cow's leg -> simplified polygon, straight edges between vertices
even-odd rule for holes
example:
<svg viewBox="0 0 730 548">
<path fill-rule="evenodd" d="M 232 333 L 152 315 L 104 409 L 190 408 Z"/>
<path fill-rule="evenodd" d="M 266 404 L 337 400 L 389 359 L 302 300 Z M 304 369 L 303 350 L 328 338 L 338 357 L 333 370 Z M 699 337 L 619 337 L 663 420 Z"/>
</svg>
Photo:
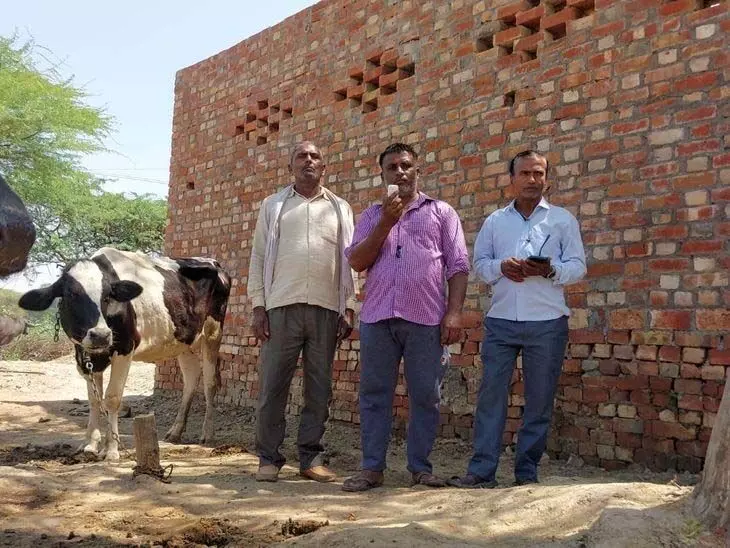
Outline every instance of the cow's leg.
<svg viewBox="0 0 730 548">
<path fill-rule="evenodd" d="M 183 391 L 182 398 L 178 412 L 174 422 L 172 426 L 165 435 L 165 439 L 170 442 L 175 443 L 179 442 L 186 425 L 187 417 L 192 401 L 193 396 L 200 378 L 201 370 L 199 357 L 188 350 L 178 356 L 178 363 L 180 367 L 183 378 Z"/>
<path fill-rule="evenodd" d="M 127 356 L 115 356 L 111 361 L 110 372 L 110 376 L 106 391 L 104 395 L 104 405 L 108 415 L 108 420 L 105 459 L 108 461 L 118 461 L 120 457 L 119 450 L 118 413 L 122 400 L 123 393 L 131 362 L 131 355 Z"/>
<path fill-rule="evenodd" d="M 79 448 L 80 452 L 98 454 L 99 448 L 101 441 L 100 423 L 101 413 L 101 399 L 103 391 L 103 373 L 93 373 L 90 377 L 86 376 L 89 407 L 89 416 L 85 440 Z"/>
<path fill-rule="evenodd" d="M 214 444 L 215 432 L 215 409 L 214 402 L 217 389 L 217 382 L 218 374 L 217 370 L 218 354 L 221 339 L 207 339 L 203 341 L 202 348 L 202 359 L 203 379 L 206 408 L 200 443 L 210 445 Z"/>
</svg>

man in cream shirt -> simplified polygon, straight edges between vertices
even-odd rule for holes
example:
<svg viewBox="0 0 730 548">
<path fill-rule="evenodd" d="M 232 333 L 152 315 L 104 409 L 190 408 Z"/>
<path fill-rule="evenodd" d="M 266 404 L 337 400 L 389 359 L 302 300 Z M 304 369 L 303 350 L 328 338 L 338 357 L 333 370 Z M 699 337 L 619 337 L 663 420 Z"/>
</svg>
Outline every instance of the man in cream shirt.
<svg viewBox="0 0 730 548">
<path fill-rule="evenodd" d="M 280 192 L 264 198 L 258 216 L 249 268 L 248 289 L 254 312 L 253 327 L 255 336 L 262 344 L 259 371 L 259 396 L 257 413 L 256 446 L 260 460 L 257 481 L 276 481 L 285 460 L 279 450 L 285 436 L 285 411 L 291 382 L 301 352 L 303 359 L 304 387 L 304 407 L 301 414 L 297 441 L 301 475 L 319 482 L 333 481 L 337 476 L 322 463 L 323 446 L 322 442 L 331 394 L 332 365 L 337 344 L 351 333 L 353 324 L 354 274 L 344 256 L 344 249 L 351 244 L 355 218 L 348 203 L 320 185 L 326 166 L 321 152 L 311 141 L 294 146 L 288 168 L 295 181 Z"/>
<path fill-rule="evenodd" d="M 487 218 L 479 233 L 474 246 L 474 269 L 481 280 L 492 286 L 493 298 L 485 319 L 485 333 L 482 349 L 483 376 L 474 419 L 474 453 L 465 476 L 452 478 L 448 483 L 456 487 L 475 488 L 494 488 L 497 484 L 495 476 L 501 450 L 511 378 L 517 356 L 522 353 L 525 406 L 517 443 L 514 474 L 517 486 L 538 482 L 537 468 L 545 448 L 550 426 L 554 397 L 562 367 L 568 336 L 568 317 L 570 313 L 564 298 L 564 287 L 581 279 L 586 273 L 585 255 L 577 220 L 568 210 L 548 203 L 543 196 L 547 186 L 548 161 L 541 153 L 529 150 L 515 155 L 509 166 L 515 200 L 505 208 L 497 210 Z"/>
</svg>

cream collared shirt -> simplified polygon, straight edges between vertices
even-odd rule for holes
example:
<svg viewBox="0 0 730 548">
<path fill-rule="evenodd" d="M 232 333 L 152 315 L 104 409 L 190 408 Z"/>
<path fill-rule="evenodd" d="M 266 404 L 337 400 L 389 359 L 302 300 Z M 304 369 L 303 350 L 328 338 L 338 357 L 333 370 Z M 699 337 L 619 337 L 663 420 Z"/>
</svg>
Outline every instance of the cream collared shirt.
<svg viewBox="0 0 730 548">
<path fill-rule="evenodd" d="M 340 264 L 338 246 L 339 224 L 335 208 L 322 192 L 309 199 L 293 191 L 283 205 L 280 219 L 278 252 L 275 260 L 271 294 L 267 296 L 265 306 L 267 310 L 298 303 L 314 305 L 335 311 L 339 309 Z M 265 228 L 258 226 L 254 238 L 254 249 L 259 256 L 263 256 L 266 240 Z"/>
</svg>

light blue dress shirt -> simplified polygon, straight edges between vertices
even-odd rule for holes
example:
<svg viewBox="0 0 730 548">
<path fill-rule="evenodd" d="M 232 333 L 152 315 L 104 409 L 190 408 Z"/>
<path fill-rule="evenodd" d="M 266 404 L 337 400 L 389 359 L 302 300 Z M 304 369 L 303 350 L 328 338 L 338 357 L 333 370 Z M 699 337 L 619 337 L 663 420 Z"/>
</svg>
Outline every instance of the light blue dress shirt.
<svg viewBox="0 0 730 548">
<path fill-rule="evenodd" d="M 492 303 L 486 317 L 520 321 L 543 321 L 571 315 L 565 302 L 564 286 L 580 280 L 586 274 L 586 261 L 578 223 L 575 217 L 566 209 L 552 205 L 543 198 L 527 220 L 514 208 L 514 202 L 488 216 L 477 237 L 474 248 L 474 268 L 478 276 L 493 287 Z M 542 246 L 541 255 L 550 257 L 556 275 L 551 279 L 535 276 L 529 277 L 519 284 L 510 280 L 501 273 L 501 262 L 511 257 L 522 259 L 539 253 Z"/>
</svg>

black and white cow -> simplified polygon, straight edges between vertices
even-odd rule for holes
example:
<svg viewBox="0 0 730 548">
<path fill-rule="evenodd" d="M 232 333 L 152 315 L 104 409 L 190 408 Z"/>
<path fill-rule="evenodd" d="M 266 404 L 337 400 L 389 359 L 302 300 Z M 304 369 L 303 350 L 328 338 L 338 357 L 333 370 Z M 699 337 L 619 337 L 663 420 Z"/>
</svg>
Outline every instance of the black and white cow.
<svg viewBox="0 0 730 548">
<path fill-rule="evenodd" d="M 217 383 L 217 361 L 230 287 L 230 278 L 215 260 L 203 258 L 165 258 L 103 247 L 91 257 L 68 265 L 61 276 L 53 285 L 28 292 L 21 297 L 18 305 L 27 310 L 46 310 L 58 297 L 61 326 L 75 345 L 77 367 L 87 378 L 90 411 L 84 451 L 105 454 L 106 460 L 118 460 L 118 413 L 131 361 L 155 362 L 176 357 L 183 375 L 184 387 L 179 412 L 165 438 L 176 443 L 184 430 L 191 401 L 202 371 L 206 408 L 201 443 L 212 443 L 214 434 L 214 399 Z M 108 413 L 108 426 L 105 448 L 100 452 L 100 406 L 94 391 L 94 385 Z M 103 372 L 111 364 L 108 386 L 103 394 Z"/>
</svg>

